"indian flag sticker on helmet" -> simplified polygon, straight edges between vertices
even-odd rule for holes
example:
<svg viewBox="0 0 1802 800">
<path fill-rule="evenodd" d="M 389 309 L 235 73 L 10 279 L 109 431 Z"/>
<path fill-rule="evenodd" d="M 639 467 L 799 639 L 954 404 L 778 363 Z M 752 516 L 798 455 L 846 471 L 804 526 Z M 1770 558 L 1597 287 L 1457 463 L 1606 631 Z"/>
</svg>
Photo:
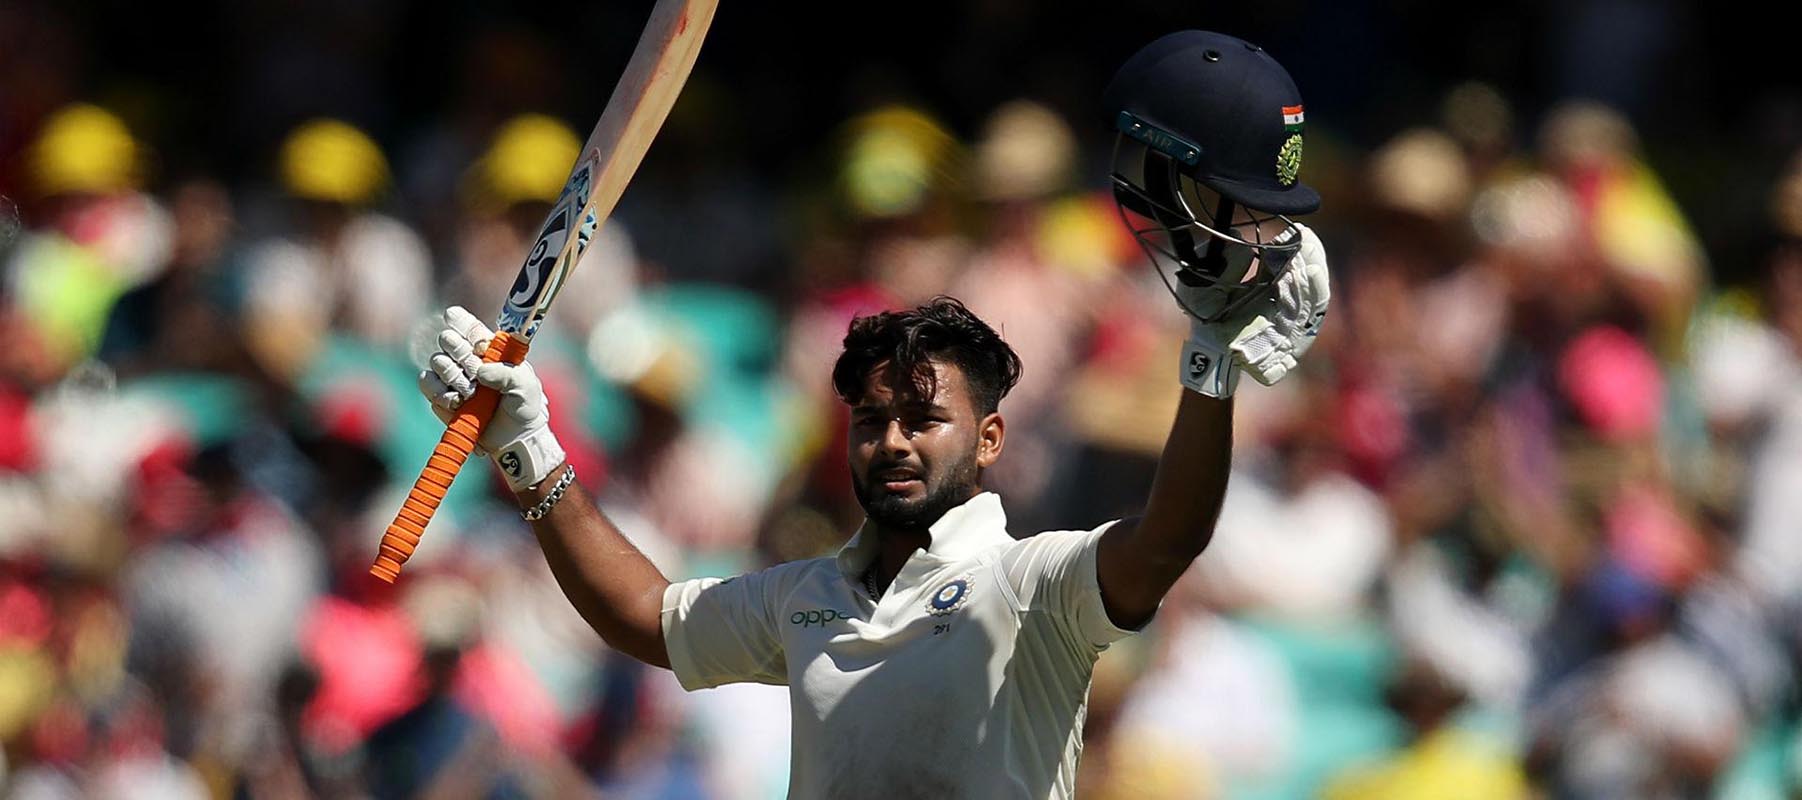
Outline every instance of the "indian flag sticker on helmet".
<svg viewBox="0 0 1802 800">
<path fill-rule="evenodd" d="M 1296 181 L 1301 162 L 1303 145 L 1302 134 L 1304 119 L 1303 105 L 1283 106 L 1282 111 L 1285 129 L 1289 135 L 1283 144 L 1277 157 L 1277 176 L 1281 184 L 1288 186 L 1293 185 Z"/>
</svg>

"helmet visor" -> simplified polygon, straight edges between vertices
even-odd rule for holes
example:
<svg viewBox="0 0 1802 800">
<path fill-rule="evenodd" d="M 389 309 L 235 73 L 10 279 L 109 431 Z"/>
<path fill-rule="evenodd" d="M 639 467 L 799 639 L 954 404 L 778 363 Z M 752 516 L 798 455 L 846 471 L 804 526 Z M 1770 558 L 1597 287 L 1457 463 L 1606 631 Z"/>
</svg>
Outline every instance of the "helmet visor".
<svg viewBox="0 0 1802 800">
<path fill-rule="evenodd" d="M 1301 242 L 1295 223 L 1284 215 L 1268 214 L 1237 205 L 1194 180 L 1176 161 L 1125 136 L 1117 136 L 1111 173 L 1115 197 L 1122 219 L 1185 312 L 1204 322 L 1215 322 L 1232 315 L 1269 292 L 1288 267 Z"/>
</svg>

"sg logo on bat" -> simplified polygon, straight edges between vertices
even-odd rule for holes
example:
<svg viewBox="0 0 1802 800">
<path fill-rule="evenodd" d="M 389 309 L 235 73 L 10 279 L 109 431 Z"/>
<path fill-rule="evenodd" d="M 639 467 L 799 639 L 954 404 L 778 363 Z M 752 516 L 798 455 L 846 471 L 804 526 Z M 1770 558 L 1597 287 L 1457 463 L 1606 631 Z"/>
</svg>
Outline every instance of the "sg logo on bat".
<svg viewBox="0 0 1802 800">
<path fill-rule="evenodd" d="M 530 317 L 545 292 L 554 288 L 554 273 L 572 227 L 577 227 L 575 215 L 583 212 L 589 199 L 598 153 L 591 152 L 572 174 L 557 204 L 549 215 L 526 261 L 510 291 L 500 322 L 501 329 L 524 330 L 531 321 Z M 591 218 L 581 220 L 576 249 L 571 255 L 572 262 L 579 258 L 589 239 L 594 223 Z"/>
</svg>

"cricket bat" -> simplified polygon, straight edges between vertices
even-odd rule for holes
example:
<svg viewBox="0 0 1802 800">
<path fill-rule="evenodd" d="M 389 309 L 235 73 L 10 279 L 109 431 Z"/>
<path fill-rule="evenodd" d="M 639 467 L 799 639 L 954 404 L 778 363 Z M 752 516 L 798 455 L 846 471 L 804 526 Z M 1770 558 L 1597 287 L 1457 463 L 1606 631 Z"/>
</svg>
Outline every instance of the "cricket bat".
<svg viewBox="0 0 1802 800">
<path fill-rule="evenodd" d="M 672 107 L 693 66 L 716 9 L 717 0 L 658 0 L 624 73 L 581 152 L 562 193 L 547 218 L 514 283 L 495 326 L 496 334 L 482 356 L 485 362 L 520 363 L 559 289 L 582 255 L 599 223 L 608 217 Z M 380 550 L 370 573 L 391 584 L 416 548 L 425 529 L 498 405 L 499 394 L 483 385 L 458 410 L 382 540 Z"/>
</svg>

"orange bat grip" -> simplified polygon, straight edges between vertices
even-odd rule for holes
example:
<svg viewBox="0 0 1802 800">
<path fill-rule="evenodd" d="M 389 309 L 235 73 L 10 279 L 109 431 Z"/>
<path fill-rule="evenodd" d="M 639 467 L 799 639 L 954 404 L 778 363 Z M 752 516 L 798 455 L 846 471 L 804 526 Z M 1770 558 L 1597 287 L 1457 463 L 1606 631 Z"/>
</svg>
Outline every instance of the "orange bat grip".
<svg viewBox="0 0 1802 800">
<path fill-rule="evenodd" d="M 388 583 L 395 582 L 404 563 L 413 553 L 428 524 L 462 466 L 475 448 L 482 431 L 495 412 L 500 398 L 498 392 L 487 386 L 478 385 L 476 393 L 460 406 L 408 495 L 396 518 L 388 527 L 381 542 L 379 555 L 370 569 L 371 574 Z M 523 362 L 530 344 L 505 332 L 498 332 L 481 357 L 484 362 L 505 361 L 513 365 Z"/>
</svg>

